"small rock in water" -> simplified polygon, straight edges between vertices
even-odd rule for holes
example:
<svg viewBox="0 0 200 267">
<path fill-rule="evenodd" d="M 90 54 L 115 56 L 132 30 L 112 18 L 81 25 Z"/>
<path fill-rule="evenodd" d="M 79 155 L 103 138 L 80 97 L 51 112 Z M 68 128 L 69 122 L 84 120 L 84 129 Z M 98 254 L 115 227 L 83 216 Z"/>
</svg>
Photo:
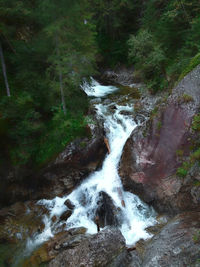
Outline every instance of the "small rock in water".
<svg viewBox="0 0 200 267">
<path fill-rule="evenodd" d="M 65 221 L 72 215 L 72 211 L 71 210 L 67 210 L 60 216 L 60 220 L 64 220 Z"/>
<path fill-rule="evenodd" d="M 75 206 L 68 198 L 64 203 L 64 205 L 65 205 L 71 210 L 72 210 L 76 207 Z"/>
<path fill-rule="evenodd" d="M 87 230 L 87 228 L 83 227 L 79 227 L 77 228 L 71 228 L 69 231 L 70 234 L 73 235 L 85 234 Z"/>
<path fill-rule="evenodd" d="M 58 218 L 54 215 L 51 219 L 52 222 L 54 223 L 57 219 Z"/>
</svg>

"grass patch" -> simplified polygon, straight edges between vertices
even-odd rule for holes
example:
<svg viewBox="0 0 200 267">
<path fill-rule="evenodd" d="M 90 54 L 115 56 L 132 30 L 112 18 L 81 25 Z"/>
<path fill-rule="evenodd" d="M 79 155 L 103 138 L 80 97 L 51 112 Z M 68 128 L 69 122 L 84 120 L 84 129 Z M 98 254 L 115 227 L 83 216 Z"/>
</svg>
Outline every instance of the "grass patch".
<svg viewBox="0 0 200 267">
<path fill-rule="evenodd" d="M 182 71 L 181 75 L 180 75 L 178 80 L 180 81 L 181 80 L 191 71 L 198 65 L 200 64 L 200 53 L 199 53 L 194 57 L 192 58 L 188 66 Z"/>
</svg>

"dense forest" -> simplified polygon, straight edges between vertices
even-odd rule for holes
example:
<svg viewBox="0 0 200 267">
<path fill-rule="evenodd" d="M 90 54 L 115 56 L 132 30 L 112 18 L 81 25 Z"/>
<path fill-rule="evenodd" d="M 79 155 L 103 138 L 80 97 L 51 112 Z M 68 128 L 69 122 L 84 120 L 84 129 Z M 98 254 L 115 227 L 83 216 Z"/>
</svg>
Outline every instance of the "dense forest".
<svg viewBox="0 0 200 267">
<path fill-rule="evenodd" d="M 56 155 L 74 138 L 88 134 L 86 130 L 88 105 L 86 97 L 82 91 L 80 86 L 83 80 L 97 74 L 100 69 L 115 68 L 123 65 L 135 68 L 134 75 L 136 79 L 144 82 L 151 93 L 171 89 L 176 82 L 200 62 L 200 7 L 199 0 L 171 0 L 167 1 L 155 0 L 140 1 L 136 0 L 79 0 L 75 1 L 63 0 L 58 1 L 52 0 L 41 1 L 37 0 L 0 0 L 0 51 L 2 71 L 0 77 L 1 90 L 0 95 L 0 161 L 2 166 L 9 165 L 22 166 L 27 165 L 32 169 L 41 167 Z"/>
</svg>

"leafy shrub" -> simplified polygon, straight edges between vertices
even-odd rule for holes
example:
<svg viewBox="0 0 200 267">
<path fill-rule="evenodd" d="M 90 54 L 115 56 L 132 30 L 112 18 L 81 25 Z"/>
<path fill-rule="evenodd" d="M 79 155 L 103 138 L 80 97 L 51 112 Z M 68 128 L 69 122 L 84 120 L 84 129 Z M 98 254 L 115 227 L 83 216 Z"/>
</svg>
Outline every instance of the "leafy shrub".
<svg viewBox="0 0 200 267">
<path fill-rule="evenodd" d="M 184 178 L 187 174 L 188 172 L 189 171 L 181 167 L 180 166 L 177 170 L 176 174 L 180 177 Z"/>
<path fill-rule="evenodd" d="M 200 114 L 198 114 L 193 117 L 192 125 L 192 129 L 195 131 L 200 131 Z"/>
<path fill-rule="evenodd" d="M 166 75 L 163 71 L 166 58 L 164 52 L 159 44 L 155 40 L 152 34 L 147 30 L 144 29 L 139 31 L 138 35 L 131 35 L 128 41 L 129 51 L 129 58 L 130 62 L 136 63 L 136 69 L 142 70 L 143 80 L 147 82 L 147 87 L 155 93 L 161 86 L 162 77 Z"/>
</svg>

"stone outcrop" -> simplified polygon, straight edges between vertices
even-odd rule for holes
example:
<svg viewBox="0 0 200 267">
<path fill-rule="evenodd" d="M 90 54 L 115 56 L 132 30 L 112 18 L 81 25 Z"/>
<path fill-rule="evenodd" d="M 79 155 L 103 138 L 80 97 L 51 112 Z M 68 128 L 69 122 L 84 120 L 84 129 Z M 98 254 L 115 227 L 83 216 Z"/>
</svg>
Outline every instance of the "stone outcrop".
<svg viewBox="0 0 200 267">
<path fill-rule="evenodd" d="M 186 266 L 195 267 L 199 266 L 200 262 L 200 212 L 188 212 L 178 215 L 170 221 L 163 227 L 159 233 L 155 235 L 152 239 L 145 241 L 139 241 L 136 245 L 136 251 L 132 252 L 132 262 L 127 266 L 132 267 L 174 267 L 179 267 Z"/>
<path fill-rule="evenodd" d="M 49 267 L 58 266 L 62 266 L 75 267 L 79 266 L 90 267 L 106 267 L 110 266 L 115 267 L 123 267 L 127 266 L 126 263 L 127 251 L 125 245 L 125 241 L 120 231 L 114 228 L 107 228 L 97 234 L 90 237 L 80 242 L 80 244 L 73 248 L 66 249 L 62 252 L 54 259 L 49 263 Z"/>
<path fill-rule="evenodd" d="M 99 194 L 99 201 L 97 202 L 98 206 L 97 210 L 96 211 L 96 217 L 95 219 L 97 224 L 102 228 L 103 228 L 108 225 L 113 226 L 118 226 L 119 224 L 119 215 L 121 211 L 120 208 L 115 207 L 115 206 L 112 199 L 108 194 L 103 191 L 102 190 Z"/>
<path fill-rule="evenodd" d="M 96 266 L 97 267 L 109 266 L 116 267 L 125 267 L 128 259 L 126 259 L 127 255 L 127 251 L 125 245 L 125 240 L 119 230 L 111 227 L 109 227 L 94 235 L 85 234 L 86 228 L 75 228 L 68 231 L 61 232 L 48 241 L 44 243 L 41 247 L 34 251 L 31 257 L 27 259 L 23 266 L 38 266 L 42 263 L 48 264 L 49 263 L 48 267 L 55 266 L 62 266 L 75 267 L 79 266 L 92 267 Z"/>
<path fill-rule="evenodd" d="M 148 120 L 136 129 L 126 143 L 124 149 L 121 160 L 119 169 L 123 184 L 126 190 L 129 190 L 137 194 L 145 201 L 154 205 L 157 210 L 175 213 L 187 210 L 199 209 L 200 205 L 200 196 L 199 191 L 194 185 L 194 181 L 200 174 L 198 167 L 190 173 L 186 178 L 182 179 L 176 176 L 176 171 L 183 161 L 189 155 L 191 143 L 195 139 L 195 135 L 191 130 L 192 117 L 199 112 L 200 104 L 200 65 L 190 73 L 172 90 L 172 94 L 161 102 L 159 106 L 155 107 Z M 182 154 L 182 160 L 178 154 L 179 150 Z M 140 113 L 143 112 L 141 107 Z"/>
</svg>

